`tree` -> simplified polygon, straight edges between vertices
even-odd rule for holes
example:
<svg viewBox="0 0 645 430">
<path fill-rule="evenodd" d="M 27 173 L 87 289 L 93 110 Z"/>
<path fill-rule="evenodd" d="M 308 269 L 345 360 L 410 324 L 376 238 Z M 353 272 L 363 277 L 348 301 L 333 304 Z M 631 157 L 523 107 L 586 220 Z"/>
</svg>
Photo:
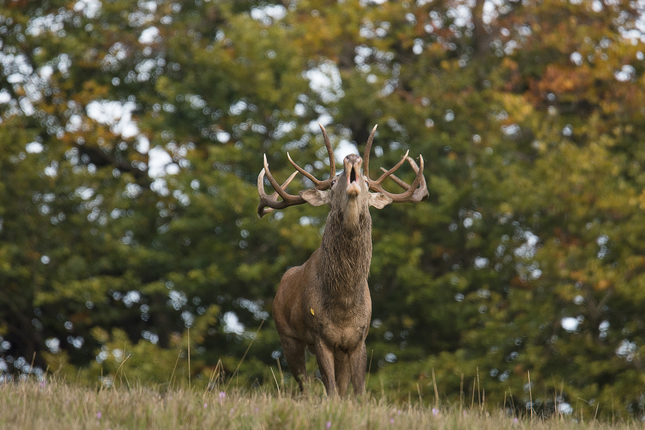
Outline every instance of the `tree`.
<svg viewBox="0 0 645 430">
<path fill-rule="evenodd" d="M 181 334 L 186 328 L 235 310 L 246 326 L 266 317 L 261 300 L 272 287 L 264 273 L 242 269 L 259 258 L 257 249 L 249 249 L 249 219 L 254 219 L 255 189 L 252 179 L 262 162 L 247 155 L 264 145 L 266 137 L 279 133 L 287 140 L 297 93 L 307 91 L 306 81 L 300 74 L 302 60 L 292 51 L 278 48 L 286 36 L 281 28 L 257 23 L 238 2 L 193 5 L 117 2 L 98 4 L 63 2 L 31 2 L 7 8 L 3 23 L 3 136 L 3 165 L 4 187 L 2 222 L 5 292 L 1 313 L 4 354 L 16 369 L 28 372 L 33 351 L 68 352 L 71 364 L 84 365 L 95 358 L 108 338 L 93 335 L 92 327 L 122 328 L 133 342 L 142 339 L 169 348 L 173 333 Z M 223 353 L 235 354 L 230 333 L 221 318 L 201 341 L 216 358 Z M 168 159 L 164 175 L 150 162 Z M 46 366 L 42 355 L 35 359 L 41 370 Z M 259 228 L 257 235 L 273 236 Z M 265 38 L 267 42 L 255 44 L 255 38 Z"/>
<path fill-rule="evenodd" d="M 633 160 L 640 160 L 638 146 L 640 101 L 641 42 L 632 35 L 640 12 L 625 4 L 546 2 L 506 2 L 487 12 L 481 1 L 471 10 L 456 2 L 422 5 L 384 3 L 362 21 L 366 44 L 357 46 L 356 66 L 347 68 L 342 82 L 361 94 L 378 94 L 367 107 L 365 97 L 345 97 L 341 102 L 345 117 L 358 118 L 387 112 L 391 146 L 425 146 L 428 155 L 433 208 L 379 223 L 382 231 L 400 219 L 408 227 L 397 241 L 387 242 L 393 234 L 378 238 L 384 245 L 374 253 L 388 257 L 374 266 L 385 293 L 376 292 L 375 308 L 383 306 L 375 333 L 401 348 L 388 358 L 385 345 L 379 354 L 389 361 L 404 359 L 402 366 L 390 366 L 393 377 L 412 381 L 428 377 L 431 366 L 438 369 L 440 388 L 458 395 L 463 373 L 472 378 L 485 373 L 486 392 L 491 401 L 502 401 L 508 388 L 528 403 L 527 371 L 551 393 L 566 386 L 560 406 L 579 397 L 607 405 L 618 395 L 633 413 L 640 413 L 638 387 L 626 388 L 639 368 L 640 302 L 632 284 L 638 279 L 639 169 Z M 532 407 L 554 410 L 548 394 Z M 408 361 L 431 353 L 431 359 L 411 368 Z"/>
</svg>

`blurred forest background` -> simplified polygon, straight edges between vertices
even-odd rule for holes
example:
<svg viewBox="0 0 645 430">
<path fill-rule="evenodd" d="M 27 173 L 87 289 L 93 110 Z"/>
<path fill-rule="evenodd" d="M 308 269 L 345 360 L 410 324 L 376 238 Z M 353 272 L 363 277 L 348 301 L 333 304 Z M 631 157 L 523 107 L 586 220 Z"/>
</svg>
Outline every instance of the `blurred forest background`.
<svg viewBox="0 0 645 430">
<path fill-rule="evenodd" d="M 372 126 L 379 123 L 371 165 L 390 167 L 408 150 L 425 158 L 430 200 L 416 205 L 393 205 L 374 213 L 374 253 L 370 278 L 374 316 L 366 347 L 371 358 L 369 389 L 432 397 L 434 379 L 443 400 L 459 401 L 461 385 L 469 397 L 476 379 L 491 405 L 512 397 L 519 409 L 532 399 L 534 409 L 565 411 L 580 399 L 601 413 L 645 415 L 645 55 L 643 2 L 616 0 L 250 1 L 6 0 L 0 10 L 0 381 L 49 370 L 85 383 L 110 385 L 121 365 L 130 380 L 163 384 L 174 374 L 186 378 L 189 327 L 192 383 L 206 385 L 220 359 L 229 378 L 251 341 L 255 340 L 239 371 L 238 384 L 274 383 L 269 371 L 283 358 L 269 309 L 278 283 L 286 268 L 303 263 L 319 245 L 327 209 L 299 206 L 258 219 L 256 180 L 266 152 L 274 175 L 282 182 L 293 170 L 285 154 L 321 178 L 329 170 L 317 121 L 325 125 L 338 151 L 363 147 Z M 300 175 L 290 188 L 295 191 L 312 185 Z"/>
</svg>

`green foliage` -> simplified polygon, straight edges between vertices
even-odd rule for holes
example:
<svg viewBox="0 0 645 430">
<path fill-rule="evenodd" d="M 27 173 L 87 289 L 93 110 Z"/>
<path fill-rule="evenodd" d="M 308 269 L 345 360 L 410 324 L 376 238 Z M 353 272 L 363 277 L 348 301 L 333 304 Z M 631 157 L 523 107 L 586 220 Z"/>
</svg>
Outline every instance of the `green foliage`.
<svg viewBox="0 0 645 430">
<path fill-rule="evenodd" d="M 642 418 L 642 355 L 645 350 L 645 248 L 645 182 L 643 44 L 636 34 L 641 13 L 635 3 L 546 0 L 518 2 L 366 2 L 302 1 L 86 2 L 54 0 L 13 2 L 0 8 L 0 378 L 49 368 L 90 383 L 109 376 L 116 382 L 120 366 L 135 380 L 168 384 L 174 371 L 186 372 L 190 326 L 191 378 L 206 385 L 221 359 L 226 375 L 232 375 L 252 339 L 255 345 L 237 372 L 243 384 L 271 382 L 266 370 L 280 355 L 279 343 L 270 317 L 255 336 L 255 330 L 269 315 L 274 291 L 285 269 L 302 263 L 319 245 L 325 209 L 299 206 L 258 219 L 256 182 L 264 152 L 278 181 L 292 173 L 285 152 L 320 178 L 328 171 L 317 120 L 326 124 L 334 146 L 363 145 L 373 124 L 379 123 L 371 167 L 392 166 L 406 149 L 425 158 L 430 200 L 416 205 L 394 205 L 373 213 L 374 251 L 371 278 L 373 321 L 367 348 L 373 351 L 370 390 L 397 386 L 403 399 L 411 392 L 432 393 L 428 382 L 433 368 L 443 397 L 454 402 L 477 377 L 491 402 L 521 409 L 530 400 L 545 411 L 559 405 L 584 399 L 608 416 L 611 404 L 624 413 Z M 289 186 L 293 192 L 312 184 L 300 177 Z M 536 390 L 527 389 L 529 371 Z"/>
</svg>

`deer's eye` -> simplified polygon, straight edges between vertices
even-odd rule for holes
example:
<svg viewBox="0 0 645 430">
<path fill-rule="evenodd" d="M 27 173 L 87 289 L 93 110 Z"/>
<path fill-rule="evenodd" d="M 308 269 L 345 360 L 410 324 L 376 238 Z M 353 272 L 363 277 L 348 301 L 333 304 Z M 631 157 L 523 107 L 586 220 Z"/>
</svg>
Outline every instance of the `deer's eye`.
<svg viewBox="0 0 645 430">
<path fill-rule="evenodd" d="M 337 181 L 336 180 L 332 180 L 331 185 L 332 188 L 336 183 Z"/>
</svg>

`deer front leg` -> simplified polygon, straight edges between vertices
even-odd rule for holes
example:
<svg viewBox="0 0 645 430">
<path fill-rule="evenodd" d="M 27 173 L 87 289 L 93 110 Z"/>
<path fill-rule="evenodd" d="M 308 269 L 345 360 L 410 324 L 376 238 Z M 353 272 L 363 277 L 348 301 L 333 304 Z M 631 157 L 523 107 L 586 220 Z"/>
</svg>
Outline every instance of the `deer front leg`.
<svg viewBox="0 0 645 430">
<path fill-rule="evenodd" d="M 366 347 L 364 342 L 362 342 L 359 347 L 352 352 L 349 358 L 349 362 L 351 373 L 352 384 L 353 384 L 355 394 L 359 395 L 363 393 L 365 389 L 365 380 L 367 361 Z"/>
<path fill-rule="evenodd" d="M 334 363 L 335 363 L 336 383 L 339 395 L 343 398 L 347 393 L 351 375 L 350 371 L 349 358 L 347 354 L 341 351 L 336 353 Z"/>
<path fill-rule="evenodd" d="M 336 395 L 335 373 L 334 364 L 334 355 L 332 350 L 319 338 L 315 342 L 316 357 L 323 383 L 327 392 L 327 396 L 332 397 Z"/>
</svg>

